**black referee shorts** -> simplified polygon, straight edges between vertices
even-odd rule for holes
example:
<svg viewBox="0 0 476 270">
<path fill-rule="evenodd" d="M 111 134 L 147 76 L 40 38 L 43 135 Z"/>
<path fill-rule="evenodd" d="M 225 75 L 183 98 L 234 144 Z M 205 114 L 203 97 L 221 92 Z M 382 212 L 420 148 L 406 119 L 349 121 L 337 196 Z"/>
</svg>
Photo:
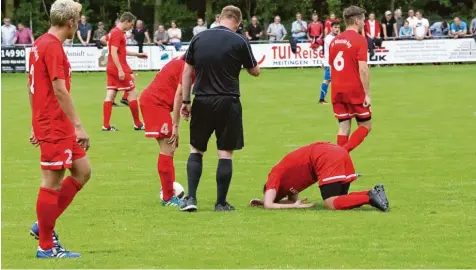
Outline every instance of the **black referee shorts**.
<svg viewBox="0 0 476 270">
<path fill-rule="evenodd" d="M 238 150 L 244 148 L 244 142 L 242 118 L 242 107 L 239 97 L 233 96 L 196 96 L 193 101 L 192 108 L 192 113 L 190 127 L 190 142 L 193 147 L 200 151 L 206 152 L 207 148 L 208 142 L 214 131 L 217 141 L 217 149 L 227 151 Z"/>
</svg>

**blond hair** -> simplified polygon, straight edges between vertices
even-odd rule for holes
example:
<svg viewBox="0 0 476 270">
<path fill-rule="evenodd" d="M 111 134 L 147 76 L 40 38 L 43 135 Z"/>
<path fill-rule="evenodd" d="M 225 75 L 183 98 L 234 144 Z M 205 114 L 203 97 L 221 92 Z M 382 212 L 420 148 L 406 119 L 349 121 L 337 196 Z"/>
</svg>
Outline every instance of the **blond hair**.
<svg viewBox="0 0 476 270">
<path fill-rule="evenodd" d="M 136 20 L 136 17 L 130 12 L 125 12 L 121 15 L 120 20 L 120 22 L 131 22 Z"/>
<path fill-rule="evenodd" d="M 242 19 L 242 14 L 241 10 L 237 7 L 232 5 L 228 5 L 222 9 L 220 16 L 221 19 L 225 18 L 226 19 L 235 19 L 238 24 L 241 23 Z"/>
<path fill-rule="evenodd" d="M 343 13 L 343 14 L 346 25 L 351 25 L 355 24 L 357 19 L 363 19 L 365 18 L 364 13 L 365 15 L 365 11 L 364 9 L 357 6 L 351 6 L 343 10 L 345 11 Z"/>
<path fill-rule="evenodd" d="M 52 5 L 50 11 L 50 21 L 52 26 L 65 26 L 70 20 L 77 21 L 79 20 L 82 7 L 82 5 L 72 0 L 56 0 Z"/>
</svg>

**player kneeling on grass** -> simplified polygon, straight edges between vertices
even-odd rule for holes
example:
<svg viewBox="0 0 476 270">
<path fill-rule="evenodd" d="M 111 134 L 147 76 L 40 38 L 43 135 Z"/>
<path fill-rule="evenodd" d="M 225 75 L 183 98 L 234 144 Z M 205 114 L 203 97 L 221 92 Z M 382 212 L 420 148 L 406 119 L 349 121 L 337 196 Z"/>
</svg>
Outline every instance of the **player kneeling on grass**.
<svg viewBox="0 0 476 270">
<path fill-rule="evenodd" d="M 174 195 L 173 184 L 175 180 L 175 172 L 173 160 L 174 153 L 178 145 L 178 138 L 180 115 L 180 109 L 183 101 L 182 96 L 182 74 L 185 62 L 183 56 L 172 60 L 164 66 L 149 85 L 142 93 L 140 99 L 140 106 L 145 124 L 145 136 L 149 138 L 155 138 L 159 144 L 160 152 L 157 163 L 157 168 L 161 182 L 163 194 L 163 199 L 162 204 L 165 206 L 180 206 L 182 201 Z M 194 80 L 192 74 L 192 82 Z M 173 117 L 170 116 L 171 111 Z"/>
<path fill-rule="evenodd" d="M 389 209 L 389 203 L 383 185 L 375 185 L 374 189 L 348 193 L 351 182 L 357 178 L 351 158 L 347 151 L 343 147 L 329 143 L 321 142 L 318 142 L 305 146 L 287 154 L 278 164 L 274 166 L 268 176 L 268 180 L 264 188 L 264 200 L 254 199 L 250 202 L 250 206 L 262 206 L 266 209 L 301 208 L 309 208 L 315 204 L 309 203 L 305 203 L 306 199 L 298 200 L 298 194 L 315 183 L 318 183 L 325 206 L 329 209 L 334 210 L 343 210 L 355 208 L 367 204 L 387 213 Z"/>
<path fill-rule="evenodd" d="M 42 180 L 36 204 L 36 210 L 38 222 L 34 223 L 30 230 L 30 234 L 40 241 L 36 254 L 36 258 L 69 258 L 80 257 L 79 253 L 67 251 L 59 242 L 58 237 L 54 230 L 56 221 L 68 207 L 76 195 L 90 178 L 91 168 L 86 153 L 90 145 L 88 137 L 74 108 L 70 94 L 71 82 L 71 67 L 62 45 L 65 40 L 73 38 L 77 30 L 82 5 L 71 0 L 57 0 L 52 4 L 50 15 L 51 26 L 48 32 L 34 41 L 29 57 L 29 97 L 32 110 L 32 124 L 33 130 L 29 143 L 40 147 Z M 66 169 L 72 174 L 63 180 Z"/>
</svg>

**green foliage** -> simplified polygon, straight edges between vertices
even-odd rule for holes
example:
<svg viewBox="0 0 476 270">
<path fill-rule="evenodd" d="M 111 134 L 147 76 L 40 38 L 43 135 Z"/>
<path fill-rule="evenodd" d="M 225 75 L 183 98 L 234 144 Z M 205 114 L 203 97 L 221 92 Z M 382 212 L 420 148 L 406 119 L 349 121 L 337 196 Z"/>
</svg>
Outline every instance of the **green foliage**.
<svg viewBox="0 0 476 270">
<path fill-rule="evenodd" d="M 30 1 L 21 1 L 20 5 L 16 8 L 14 10 L 13 20 L 15 24 L 19 23 L 23 23 L 26 27 L 32 27 L 33 33 L 36 37 L 46 32 L 49 26 L 49 18 L 40 0 L 32 0 Z M 31 18 L 32 25 L 30 25 L 30 20 Z"/>
</svg>

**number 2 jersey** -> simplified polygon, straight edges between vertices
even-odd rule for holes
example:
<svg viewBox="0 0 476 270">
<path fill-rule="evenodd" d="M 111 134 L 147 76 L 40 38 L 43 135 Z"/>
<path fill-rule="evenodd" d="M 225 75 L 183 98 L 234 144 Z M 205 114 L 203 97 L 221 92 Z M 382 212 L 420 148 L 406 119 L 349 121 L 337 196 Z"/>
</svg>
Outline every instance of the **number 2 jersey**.
<svg viewBox="0 0 476 270">
<path fill-rule="evenodd" d="M 360 34 L 352 30 L 346 30 L 332 40 L 329 50 L 329 63 L 331 66 L 332 82 L 331 80 L 332 94 L 332 103 L 362 104 L 365 98 L 365 94 L 363 86 L 360 79 L 359 65 L 358 61 L 367 61 L 367 55 L 368 47 L 366 39 Z"/>
<path fill-rule="evenodd" d="M 74 137 L 75 133 L 74 127 L 60 106 L 55 95 L 52 82 L 57 79 L 64 80 L 67 91 L 70 92 L 71 82 L 71 67 L 67 57 L 63 49 L 62 42 L 54 35 L 47 33 L 36 39 L 32 47 L 29 57 L 29 78 L 30 92 L 32 96 L 32 124 L 34 133 L 37 139 L 41 141 L 51 142 Z"/>
</svg>

